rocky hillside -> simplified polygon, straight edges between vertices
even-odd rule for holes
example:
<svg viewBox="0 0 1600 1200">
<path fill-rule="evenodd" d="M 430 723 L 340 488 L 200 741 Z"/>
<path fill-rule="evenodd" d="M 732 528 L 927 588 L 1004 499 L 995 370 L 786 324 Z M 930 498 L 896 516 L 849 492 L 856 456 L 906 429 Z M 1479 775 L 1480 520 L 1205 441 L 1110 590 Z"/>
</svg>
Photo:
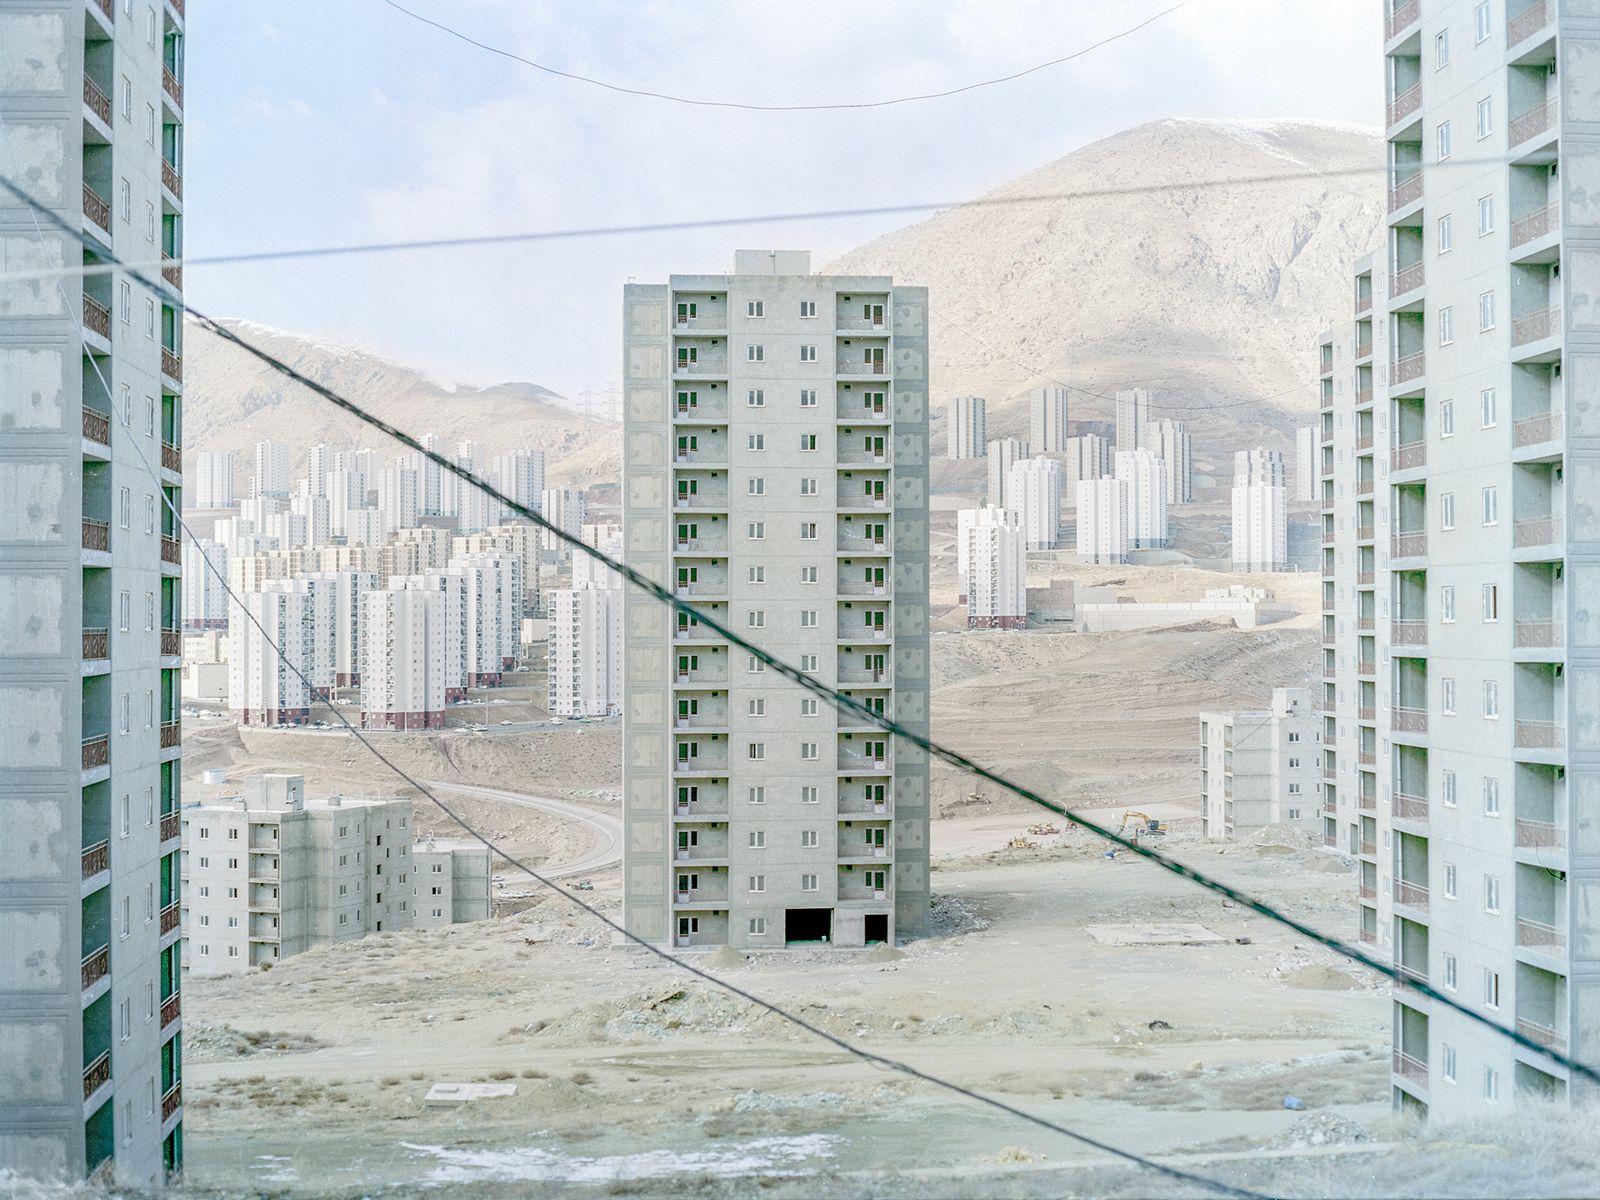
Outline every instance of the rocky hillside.
<svg viewBox="0 0 1600 1200">
<path fill-rule="evenodd" d="M 974 391 L 989 397 L 991 433 L 1027 435 L 1025 406 L 1005 401 L 1050 375 L 1073 386 L 1071 417 L 1104 420 L 1112 414 L 1111 392 L 1120 387 L 1145 384 L 1168 415 L 1191 419 L 1198 457 L 1227 472 L 1232 448 L 1264 439 L 1287 446 L 1287 434 L 1315 409 L 1313 360 L 1317 333 L 1349 312 L 1350 264 L 1378 244 L 1382 213 L 1382 145 L 1377 131 L 1349 125 L 1282 121 L 1236 122 L 1169 120 L 1141 126 L 1092 144 L 987 193 L 986 200 L 1041 195 L 1063 197 L 1034 203 L 960 206 L 879 238 L 831 263 L 827 270 L 888 274 L 930 288 L 936 450 L 943 450 L 942 401 L 955 394 Z"/>
<path fill-rule="evenodd" d="M 284 360 L 300 372 L 364 406 L 402 430 L 418 436 L 432 431 L 450 443 L 470 439 L 477 441 L 482 459 L 520 446 L 545 450 L 548 477 L 555 482 L 587 485 L 620 477 L 620 441 L 615 424 L 598 418 L 589 421 L 554 392 L 535 384 L 510 382 L 481 388 L 440 383 L 423 372 L 365 352 L 243 321 L 223 321 L 238 337 Z M 299 473 L 307 446 L 323 440 L 339 448 L 371 447 L 387 455 L 401 452 L 396 444 L 228 342 L 191 322 L 185 332 L 185 443 L 190 449 L 241 451 L 235 469 L 248 472 L 253 443 L 269 437 L 291 445 L 291 471 Z"/>
</svg>

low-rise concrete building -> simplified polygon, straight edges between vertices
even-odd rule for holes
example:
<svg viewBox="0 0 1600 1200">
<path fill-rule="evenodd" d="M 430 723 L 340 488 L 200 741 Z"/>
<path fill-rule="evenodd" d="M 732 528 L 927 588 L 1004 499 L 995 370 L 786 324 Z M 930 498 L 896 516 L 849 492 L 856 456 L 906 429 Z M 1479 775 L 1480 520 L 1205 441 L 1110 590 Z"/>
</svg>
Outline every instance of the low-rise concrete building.
<svg viewBox="0 0 1600 1200">
<path fill-rule="evenodd" d="M 1274 689 L 1269 709 L 1233 713 L 1203 712 L 1199 718 L 1201 760 L 1200 779 L 1202 817 L 1207 838 L 1223 840 L 1242 837 L 1273 823 L 1289 824 L 1321 842 L 1319 723 L 1311 689 Z"/>
<path fill-rule="evenodd" d="M 479 842 L 460 839 L 436 839 L 431 836 L 413 844 L 411 879 L 413 888 L 411 908 L 413 929 L 435 929 L 454 924 L 488 919 L 491 914 L 491 855 L 488 847 Z"/>
</svg>

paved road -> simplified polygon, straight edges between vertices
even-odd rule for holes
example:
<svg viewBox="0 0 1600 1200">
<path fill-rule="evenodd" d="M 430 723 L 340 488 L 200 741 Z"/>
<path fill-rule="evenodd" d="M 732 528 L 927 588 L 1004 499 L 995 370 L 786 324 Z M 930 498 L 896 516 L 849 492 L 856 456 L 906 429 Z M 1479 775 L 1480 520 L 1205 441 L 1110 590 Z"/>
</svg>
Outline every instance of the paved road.
<svg viewBox="0 0 1600 1200">
<path fill-rule="evenodd" d="M 620 818 L 569 802 L 498 789 L 434 781 L 425 781 L 430 788 L 531 808 L 580 823 L 594 834 L 594 846 L 579 858 L 563 862 L 553 861 L 540 871 L 546 878 L 562 878 L 593 873 L 618 864 L 622 861 L 623 829 Z M 496 860 L 496 872 L 503 869 L 501 861 Z"/>
</svg>

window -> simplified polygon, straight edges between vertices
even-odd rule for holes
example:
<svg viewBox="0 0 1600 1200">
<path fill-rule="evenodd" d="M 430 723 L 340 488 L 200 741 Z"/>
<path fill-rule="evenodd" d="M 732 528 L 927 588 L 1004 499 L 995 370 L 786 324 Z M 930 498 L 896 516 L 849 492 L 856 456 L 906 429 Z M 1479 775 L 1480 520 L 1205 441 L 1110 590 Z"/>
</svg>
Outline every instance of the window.
<svg viewBox="0 0 1600 1200">
<path fill-rule="evenodd" d="M 128 692 L 122 692 L 120 700 L 120 733 L 125 735 L 129 732 L 130 724 L 130 709 L 129 696 Z"/>
<path fill-rule="evenodd" d="M 1435 35 L 1435 62 L 1436 70 L 1445 66 L 1450 62 L 1450 53 L 1449 30 L 1445 28 Z"/>
<path fill-rule="evenodd" d="M 751 300 L 747 302 L 747 316 L 751 318 L 764 318 L 764 300 Z"/>
<path fill-rule="evenodd" d="M 145 399 L 146 431 L 147 437 L 154 437 L 156 432 L 156 406 L 154 397 L 147 395 Z"/>
<path fill-rule="evenodd" d="M 1456 1082 L 1457 1070 L 1456 1051 L 1454 1047 L 1448 1044 L 1441 1044 L 1441 1070 L 1443 1079 L 1452 1084 Z"/>
<path fill-rule="evenodd" d="M 1499 974 L 1485 967 L 1483 974 L 1483 989 L 1484 1005 L 1490 1008 L 1498 1009 L 1500 1005 L 1500 981 Z"/>
<path fill-rule="evenodd" d="M 766 668 L 764 662 L 758 657 L 754 655 L 747 656 L 747 673 L 755 674 L 764 673 Z"/>
<path fill-rule="evenodd" d="M 811 452 L 817 450 L 817 435 L 813 433 L 800 434 L 800 450 L 803 452 Z"/>
<path fill-rule="evenodd" d="M 1487 622 L 1498 622 L 1498 584 L 1484 584 L 1482 590 L 1483 612 L 1483 619 Z"/>
<path fill-rule="evenodd" d="M 765 745 L 761 742 L 751 742 L 747 744 L 747 757 L 749 761 L 763 761 L 765 758 Z"/>
<path fill-rule="evenodd" d="M 124 119 L 131 120 L 132 106 L 132 89 L 131 80 L 126 76 L 122 76 L 120 113 Z"/>
<path fill-rule="evenodd" d="M 1440 507 L 1441 529 L 1446 530 L 1453 530 L 1455 526 L 1455 506 L 1453 493 L 1442 493 L 1440 500 Z"/>
<path fill-rule="evenodd" d="M 814 300 L 803 300 L 799 302 L 799 316 L 804 319 L 808 319 L 815 318 L 817 314 L 816 303 Z"/>
<path fill-rule="evenodd" d="M 1440 598 L 1441 622 L 1446 623 L 1454 623 L 1456 619 L 1456 594 L 1454 585 L 1441 586 Z"/>
<path fill-rule="evenodd" d="M 1449 990 L 1453 991 L 1457 989 L 1458 979 L 1458 965 L 1456 955 L 1445 952 L 1442 956 L 1443 980 L 1444 986 Z"/>
<path fill-rule="evenodd" d="M 119 212 L 123 221 L 131 220 L 131 186 L 127 178 L 121 178 L 118 192 L 119 200 Z"/>
<path fill-rule="evenodd" d="M 131 390 L 128 384 L 122 384 L 119 389 L 121 402 L 120 406 L 122 420 L 125 426 L 131 424 Z"/>
<path fill-rule="evenodd" d="M 1444 400 L 1440 406 L 1440 435 L 1442 439 L 1453 436 L 1455 432 L 1454 411 L 1454 400 Z"/>
<path fill-rule="evenodd" d="M 752 610 L 747 613 L 747 627 L 752 628 L 764 628 L 764 610 Z"/>
<path fill-rule="evenodd" d="M 751 344 L 747 345 L 747 362 L 764 362 L 764 346 L 760 344 Z"/>
<path fill-rule="evenodd" d="M 1482 525 L 1491 526 L 1498 524 L 1498 493 L 1496 487 L 1489 486 L 1483 488 L 1481 492 L 1482 512 Z M 1486 585 L 1487 588 L 1494 585 Z"/>
<path fill-rule="evenodd" d="M 802 389 L 799 394 L 799 406 L 803 408 L 813 408 L 817 406 L 817 393 L 815 389 Z"/>
<path fill-rule="evenodd" d="M 760 433 L 751 433 L 747 435 L 747 449 L 751 451 L 764 451 L 764 434 Z"/>
<path fill-rule="evenodd" d="M 765 698 L 752 698 L 747 701 L 747 715 L 750 717 L 765 717 Z"/>
<path fill-rule="evenodd" d="M 818 875 L 814 873 L 803 873 L 801 876 L 801 890 L 804 892 L 814 892 L 818 890 Z"/>
<path fill-rule="evenodd" d="M 801 742 L 801 753 L 800 757 L 804 761 L 816 761 L 819 757 L 818 742 Z"/>
<path fill-rule="evenodd" d="M 816 522 L 802 522 L 800 525 L 800 540 L 816 540 L 818 526 Z"/>
<path fill-rule="evenodd" d="M 1449 808 L 1455 808 L 1457 803 L 1456 782 L 1456 774 L 1454 770 L 1446 769 L 1441 772 L 1441 798 L 1443 806 Z"/>
<path fill-rule="evenodd" d="M 1499 782 L 1497 778 L 1487 777 L 1483 780 L 1483 798 L 1485 815 L 1492 816 L 1500 816 L 1500 797 Z"/>
<path fill-rule="evenodd" d="M 125 939 L 130 936 L 131 928 L 131 905 L 130 898 L 126 895 L 121 898 L 120 936 Z"/>
<path fill-rule="evenodd" d="M 1493 290 L 1479 294 L 1479 310 L 1480 332 L 1485 332 L 1493 329 L 1495 325 L 1495 296 Z"/>
<path fill-rule="evenodd" d="M 1453 307 L 1445 306 L 1439 310 L 1439 345 L 1447 345 L 1453 343 Z"/>
<path fill-rule="evenodd" d="M 131 324 L 131 284 L 127 281 L 121 281 L 119 287 L 119 313 L 121 321 L 125 324 Z M 128 414 L 124 412 L 124 423 L 128 422 Z"/>
<path fill-rule="evenodd" d="M 156 503 L 154 495 L 146 494 L 145 529 L 146 534 L 154 534 L 156 525 Z"/>
<path fill-rule="evenodd" d="M 1479 100 L 1476 107 L 1477 125 L 1477 135 L 1480 140 L 1489 136 L 1492 132 L 1492 100 L 1489 96 Z"/>
<path fill-rule="evenodd" d="M 1492 195 L 1485 195 L 1478 200 L 1478 231 L 1480 236 L 1484 236 L 1494 231 L 1494 200 Z"/>
<path fill-rule="evenodd" d="M 1451 128 L 1449 120 L 1439 124 L 1436 130 L 1436 158 L 1440 161 L 1448 159 L 1451 154 Z"/>
<path fill-rule="evenodd" d="M 1456 715 L 1456 680 L 1451 677 L 1446 677 L 1441 680 L 1440 701 L 1442 715 Z"/>
<path fill-rule="evenodd" d="M 800 481 L 800 494 L 803 496 L 814 496 L 818 494 L 818 482 L 816 478 L 802 478 Z"/>
<path fill-rule="evenodd" d="M 1494 680 L 1485 680 L 1483 686 L 1483 715 L 1485 719 L 1497 720 L 1499 716 L 1498 695 L 1498 683 Z"/>
<path fill-rule="evenodd" d="M 747 793 L 747 802 L 753 805 L 765 805 L 765 791 L 764 786 L 749 786 Z"/>
<path fill-rule="evenodd" d="M 1457 869 L 1454 863 L 1445 863 L 1444 868 L 1444 894 L 1445 898 L 1453 900 L 1457 898 Z"/>
<path fill-rule="evenodd" d="M 153 202 L 146 201 L 145 206 L 146 217 L 145 228 L 147 242 L 154 242 L 156 226 L 155 209 Z"/>
<path fill-rule="evenodd" d="M 818 619 L 818 610 L 801 610 L 800 617 L 800 624 L 802 628 L 813 628 L 817 627 Z"/>
<path fill-rule="evenodd" d="M 207 839 L 210 835 L 210 829 L 203 827 L 199 829 L 199 837 L 202 839 Z"/>
<path fill-rule="evenodd" d="M 1497 422 L 1497 397 L 1495 388 L 1489 388 L 1483 390 L 1480 394 L 1481 427 L 1486 429 L 1494 427 Z"/>
<path fill-rule="evenodd" d="M 1291 796 L 1296 796 L 1300 794 L 1301 790 L 1301 785 L 1296 782 L 1288 784 L 1288 794 Z"/>
<path fill-rule="evenodd" d="M 767 931 L 767 923 L 765 917 L 750 917 L 748 923 L 748 928 L 750 936 L 764 936 Z"/>
<path fill-rule="evenodd" d="M 765 847 L 765 833 L 761 830 L 751 830 L 748 836 L 748 843 L 749 847 L 759 849 Z"/>
<path fill-rule="evenodd" d="M 763 893 L 765 890 L 765 878 L 764 874 L 752 874 L 748 880 L 748 891 L 751 893 Z"/>
<path fill-rule="evenodd" d="M 747 480 L 747 494 L 751 496 L 760 496 L 764 495 L 764 478 L 758 477 L 752 477 Z"/>
<path fill-rule="evenodd" d="M 120 799 L 120 836 L 125 837 L 130 835 L 131 821 L 130 798 L 125 793 Z"/>
<path fill-rule="evenodd" d="M 1288 820 L 1292 822 L 1300 820 L 1301 814 L 1301 809 L 1291 808 L 1288 811 Z"/>
<path fill-rule="evenodd" d="M 764 573 L 764 566 L 751 566 L 747 568 L 747 579 L 750 584 L 764 584 L 765 580 Z"/>
<path fill-rule="evenodd" d="M 1437 253 L 1441 254 L 1448 253 L 1453 247 L 1453 223 L 1451 215 L 1447 214 L 1438 219 L 1437 226 Z"/>
<path fill-rule="evenodd" d="M 819 791 L 817 787 L 813 785 L 805 785 L 800 788 L 800 802 L 804 804 L 815 804 L 819 802 Z"/>
<path fill-rule="evenodd" d="M 145 818 L 144 823 L 148 827 L 154 824 L 155 814 L 154 788 L 148 785 L 146 789 Z"/>
<path fill-rule="evenodd" d="M 157 38 L 158 22 L 155 8 L 148 8 L 147 12 L 146 35 L 147 45 L 154 48 L 157 44 Z"/>
<path fill-rule="evenodd" d="M 764 522 L 750 522 L 747 526 L 747 540 L 764 540 Z"/>
<path fill-rule="evenodd" d="M 1475 28 L 1476 42 L 1481 43 L 1490 37 L 1490 0 L 1480 0 L 1475 9 Z"/>
<path fill-rule="evenodd" d="M 155 306 L 154 300 L 147 297 L 145 301 L 146 323 L 146 333 L 148 339 L 154 339 L 156 331 Z"/>
<path fill-rule="evenodd" d="M 800 830 L 800 844 L 802 848 L 815 848 L 819 846 L 819 834 L 817 830 L 811 829 Z"/>
<path fill-rule="evenodd" d="M 818 670 L 819 656 L 812 654 L 802 654 L 800 657 L 800 668 L 802 672 L 811 673 L 816 673 Z"/>
<path fill-rule="evenodd" d="M 120 1038 L 124 1043 L 131 1038 L 131 1001 L 125 998 L 120 1002 L 119 1009 Z"/>
<path fill-rule="evenodd" d="M 804 584 L 816 584 L 818 581 L 818 568 L 815 566 L 803 566 L 801 569 L 800 582 Z"/>
<path fill-rule="evenodd" d="M 816 717 L 819 712 L 819 701 L 815 698 L 802 698 L 800 705 L 800 715 L 803 717 Z"/>
<path fill-rule="evenodd" d="M 128 591 L 120 591 L 119 596 L 119 629 L 124 632 L 129 630 L 130 612 L 130 597 Z"/>
<path fill-rule="evenodd" d="M 146 134 L 147 144 L 154 146 L 156 142 L 156 134 L 157 128 L 156 111 L 153 105 L 147 103 L 146 110 Z"/>
<path fill-rule="evenodd" d="M 747 407 L 756 408 L 764 407 L 765 402 L 764 393 L 764 389 L 756 388 L 747 389 Z"/>
<path fill-rule="evenodd" d="M 1499 1074 L 1497 1070 L 1491 1067 L 1484 1067 L 1484 1098 L 1486 1102 L 1497 1102 L 1499 1098 Z M 1494 1007 L 1498 1007 L 1497 1003 Z"/>
<path fill-rule="evenodd" d="M 800 362 L 817 362 L 817 347 L 814 345 L 800 345 Z"/>
</svg>

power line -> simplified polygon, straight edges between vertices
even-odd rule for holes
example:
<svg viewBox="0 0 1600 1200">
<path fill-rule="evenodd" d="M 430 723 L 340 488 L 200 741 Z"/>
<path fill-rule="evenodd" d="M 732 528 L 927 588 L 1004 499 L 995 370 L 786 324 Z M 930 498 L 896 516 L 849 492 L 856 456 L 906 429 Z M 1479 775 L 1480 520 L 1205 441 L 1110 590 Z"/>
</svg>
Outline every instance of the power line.
<svg viewBox="0 0 1600 1200">
<path fill-rule="evenodd" d="M 1600 1071 L 1492 1019 L 1424 982 L 1338 938 L 1322 932 L 1239 889 L 1097 823 L 898 722 L 791 665 L 678 596 L 634 567 L 603 553 L 531 509 L 509 498 L 493 485 L 277 357 L 254 346 L 191 305 L 167 285 L 130 270 L 133 280 L 182 308 L 213 333 L 347 413 L 412 450 L 577 551 L 582 552 L 654 598 L 760 660 L 766 666 L 844 713 L 864 717 L 869 723 L 964 772 L 993 783 L 1091 833 L 1297 933 L 1490 1030 L 1596 1084 L 1600 1084 Z M 0 185 L 85 246 L 91 246 L 88 237 L 9 180 L 0 176 Z"/>
<path fill-rule="evenodd" d="M 874 109 L 949 97 L 1013 81 L 1073 60 L 1134 34 L 1185 6 L 1189 0 L 1183 0 L 1121 31 L 1075 51 L 1012 73 L 940 91 L 908 95 L 873 101 L 841 102 L 817 104 L 765 104 L 689 97 L 619 84 L 559 69 L 473 37 L 457 29 L 427 17 L 392 0 L 383 0 L 394 10 L 485 52 L 528 66 L 552 76 L 586 84 L 615 93 L 670 102 L 688 106 L 769 112 L 805 112 Z"/>
</svg>

